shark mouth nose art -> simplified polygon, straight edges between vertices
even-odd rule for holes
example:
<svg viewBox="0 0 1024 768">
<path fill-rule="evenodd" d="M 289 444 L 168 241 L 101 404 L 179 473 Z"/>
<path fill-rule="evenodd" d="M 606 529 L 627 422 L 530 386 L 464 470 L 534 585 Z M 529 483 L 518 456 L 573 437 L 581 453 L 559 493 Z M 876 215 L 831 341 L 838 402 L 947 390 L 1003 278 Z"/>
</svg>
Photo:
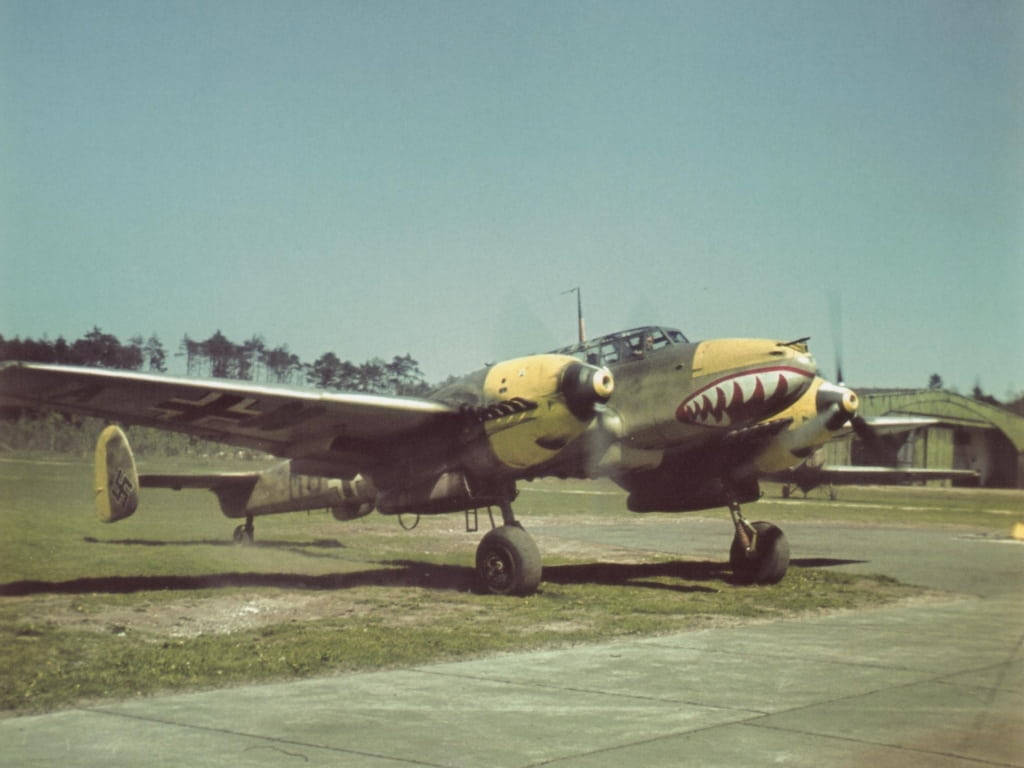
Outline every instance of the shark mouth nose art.
<svg viewBox="0 0 1024 768">
<path fill-rule="evenodd" d="M 813 379 L 813 375 L 797 368 L 785 366 L 773 366 L 760 369 L 735 373 L 712 382 L 688 397 L 677 407 L 676 416 L 679 421 L 707 426 L 723 427 L 767 416 L 794 402 L 806 389 Z"/>
</svg>

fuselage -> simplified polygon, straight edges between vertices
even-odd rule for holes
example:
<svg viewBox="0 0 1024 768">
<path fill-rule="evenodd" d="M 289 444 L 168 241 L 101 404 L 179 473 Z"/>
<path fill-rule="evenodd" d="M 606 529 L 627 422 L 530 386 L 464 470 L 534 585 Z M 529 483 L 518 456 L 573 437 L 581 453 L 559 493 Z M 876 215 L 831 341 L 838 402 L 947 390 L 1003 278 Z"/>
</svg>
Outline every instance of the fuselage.
<svg viewBox="0 0 1024 768">
<path fill-rule="evenodd" d="M 619 479 L 662 468 L 679 473 L 680 461 L 666 467 L 670 459 L 721 449 L 723 445 L 760 425 L 775 424 L 772 434 L 756 442 L 748 441 L 746 452 L 732 450 L 720 469 L 738 477 L 799 463 L 801 456 L 831 437 L 818 394 L 825 383 L 803 340 L 790 342 L 762 339 L 720 339 L 690 343 L 680 332 L 656 327 L 646 327 L 603 337 L 551 353 L 503 362 L 460 379 L 435 394 L 437 399 L 482 415 L 477 429 L 465 432 L 459 456 L 451 456 L 450 467 L 462 466 L 471 474 L 505 477 L 512 480 L 550 475 L 582 477 L 609 476 Z M 574 413 L 565 405 L 560 380 L 574 360 L 595 370 L 607 370 L 614 384 L 609 394 L 584 413 Z"/>
</svg>

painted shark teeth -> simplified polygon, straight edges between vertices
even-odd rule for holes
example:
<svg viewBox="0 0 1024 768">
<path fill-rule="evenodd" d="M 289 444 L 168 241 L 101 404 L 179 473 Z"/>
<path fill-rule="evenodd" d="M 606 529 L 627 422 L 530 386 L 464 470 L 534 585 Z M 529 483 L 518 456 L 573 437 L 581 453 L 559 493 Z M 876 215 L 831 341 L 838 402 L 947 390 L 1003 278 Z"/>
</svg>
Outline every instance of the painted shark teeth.
<svg viewBox="0 0 1024 768">
<path fill-rule="evenodd" d="M 766 368 L 738 373 L 717 380 L 697 391 L 680 404 L 676 412 L 677 420 L 706 426 L 724 427 L 768 416 L 793 402 L 804 392 L 812 380 L 812 375 L 806 371 L 786 366 L 774 366 Z"/>
</svg>

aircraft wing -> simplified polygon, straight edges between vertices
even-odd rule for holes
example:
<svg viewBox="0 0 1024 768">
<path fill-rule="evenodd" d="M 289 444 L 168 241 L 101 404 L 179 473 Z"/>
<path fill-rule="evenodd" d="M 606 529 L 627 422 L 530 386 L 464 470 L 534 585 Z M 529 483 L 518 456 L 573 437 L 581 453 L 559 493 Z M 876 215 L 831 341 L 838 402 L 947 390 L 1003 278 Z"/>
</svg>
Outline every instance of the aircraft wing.
<svg viewBox="0 0 1024 768">
<path fill-rule="evenodd" d="M 806 490 L 822 485 L 879 484 L 889 485 L 941 479 L 974 480 L 979 479 L 979 473 L 972 470 L 915 468 L 909 467 L 905 468 L 880 466 L 836 465 L 808 466 L 804 463 L 795 467 L 765 474 L 766 479 L 784 483 L 795 483 Z"/>
<path fill-rule="evenodd" d="M 896 484 L 939 479 L 978 479 L 979 473 L 971 470 L 885 467 L 883 466 L 823 465 L 815 471 L 820 474 L 820 482 L 835 484 Z"/>
<path fill-rule="evenodd" d="M 864 421 L 876 435 L 888 435 L 897 433 L 908 432 L 914 429 L 936 425 L 940 423 L 940 419 L 934 417 L 910 415 L 897 415 L 893 416 L 880 416 L 865 418 Z M 854 428 L 848 422 L 843 428 L 835 433 L 833 439 L 847 437 Z"/>
<path fill-rule="evenodd" d="M 229 444 L 253 448 L 283 457 L 323 463 L 344 474 L 363 470 L 386 457 L 397 440 L 454 421 L 459 411 L 432 400 L 353 393 L 332 393 L 272 387 L 232 381 L 177 378 L 142 373 L 31 363 L 0 363 L 0 405 L 76 413 L 115 421 L 184 433 Z"/>
</svg>

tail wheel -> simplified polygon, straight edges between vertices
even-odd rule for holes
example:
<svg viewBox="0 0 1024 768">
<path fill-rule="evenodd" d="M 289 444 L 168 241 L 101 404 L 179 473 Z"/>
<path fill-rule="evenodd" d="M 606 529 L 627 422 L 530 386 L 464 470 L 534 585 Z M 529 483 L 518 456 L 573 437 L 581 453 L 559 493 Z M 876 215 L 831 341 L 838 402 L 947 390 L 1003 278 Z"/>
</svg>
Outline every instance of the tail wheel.
<svg viewBox="0 0 1024 768">
<path fill-rule="evenodd" d="M 233 539 L 236 544 L 248 546 L 254 544 L 254 525 L 251 517 L 248 517 L 246 523 L 236 527 L 233 533 Z"/>
<path fill-rule="evenodd" d="M 505 525 L 491 530 L 481 540 L 476 553 L 476 568 L 479 580 L 486 591 L 494 594 L 509 595 L 524 595 L 533 593 L 540 582 L 542 569 L 541 556 L 533 539 L 522 528 L 515 525 Z"/>
<path fill-rule="evenodd" d="M 780 528 L 768 522 L 758 521 L 751 524 L 756 534 L 753 552 L 747 552 L 739 538 L 734 538 L 730 551 L 730 563 L 736 580 L 741 583 L 774 584 L 783 578 L 788 568 L 790 554 L 788 540 Z"/>
</svg>

